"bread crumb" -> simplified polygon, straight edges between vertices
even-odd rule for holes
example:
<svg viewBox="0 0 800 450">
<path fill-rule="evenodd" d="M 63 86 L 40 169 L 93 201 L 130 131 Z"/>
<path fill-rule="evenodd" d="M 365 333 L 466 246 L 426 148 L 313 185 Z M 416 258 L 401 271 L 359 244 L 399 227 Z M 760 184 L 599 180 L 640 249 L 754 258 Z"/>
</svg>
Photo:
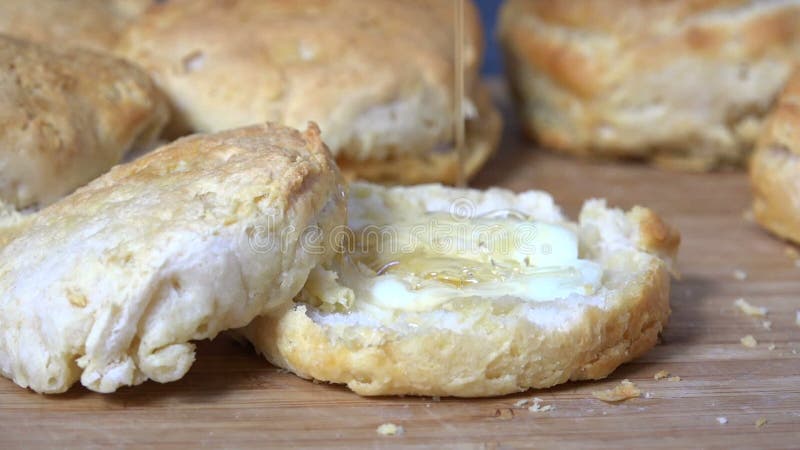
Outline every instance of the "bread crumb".
<svg viewBox="0 0 800 450">
<path fill-rule="evenodd" d="M 741 281 L 746 280 L 748 277 L 748 273 L 740 269 L 737 269 L 733 271 L 733 277 L 737 280 Z"/>
<path fill-rule="evenodd" d="M 767 320 L 766 321 L 762 321 L 762 325 L 764 329 L 769 330 L 773 329 L 772 328 L 772 322 Z"/>
<path fill-rule="evenodd" d="M 681 381 L 681 377 L 679 376 L 671 376 L 667 378 L 667 381 L 672 382 L 676 382 Z"/>
<path fill-rule="evenodd" d="M 751 348 L 755 348 L 758 344 L 756 339 L 751 335 L 746 335 L 740 339 L 741 344 L 746 347 Z"/>
<path fill-rule="evenodd" d="M 541 405 L 542 399 L 537 397 L 533 397 L 533 405 L 527 409 L 531 412 L 545 412 L 550 411 L 555 409 L 552 405 Z"/>
<path fill-rule="evenodd" d="M 728 423 L 728 419 L 725 417 L 717 417 L 716 420 L 719 424 L 724 425 Z"/>
<path fill-rule="evenodd" d="M 513 419 L 514 415 L 514 413 L 512 409 L 508 408 L 503 408 L 501 409 L 496 409 L 494 416 L 496 418 L 500 420 L 509 420 Z"/>
<path fill-rule="evenodd" d="M 648 399 L 652 398 L 653 397 L 653 393 L 651 392 L 646 392 L 644 395 L 645 398 Z"/>
<path fill-rule="evenodd" d="M 738 298 L 734 303 L 742 312 L 749 316 L 754 317 L 765 317 L 768 312 L 767 308 L 755 306 L 746 301 L 744 298 Z"/>
<path fill-rule="evenodd" d="M 391 423 L 384 423 L 379 426 L 376 430 L 379 435 L 386 436 L 398 436 L 404 434 L 404 427 Z"/>
<path fill-rule="evenodd" d="M 66 293 L 67 299 L 69 303 L 76 307 L 83 308 L 88 304 L 88 300 L 86 296 L 79 292 L 69 289 Z"/>
<path fill-rule="evenodd" d="M 755 426 L 756 428 L 760 428 L 764 426 L 767 422 L 767 419 L 763 417 L 761 417 L 755 422 Z"/>
<path fill-rule="evenodd" d="M 592 394 L 595 398 L 608 402 L 617 402 L 632 398 L 637 398 L 641 396 L 641 392 L 635 384 L 624 378 L 620 384 L 613 388 L 603 391 L 593 391 Z"/>
<path fill-rule="evenodd" d="M 518 408 L 521 408 L 526 406 L 532 401 L 529 399 L 521 399 L 514 403 L 514 406 Z"/>
<path fill-rule="evenodd" d="M 785 254 L 791 259 L 796 260 L 800 260 L 800 253 L 795 247 L 787 245 L 784 250 Z"/>
<path fill-rule="evenodd" d="M 654 379 L 656 380 L 660 380 L 666 378 L 670 375 L 668 371 L 664 370 L 661 370 L 654 374 Z"/>
<path fill-rule="evenodd" d="M 776 346 L 774 343 L 770 343 L 772 344 L 769 344 L 767 348 L 771 351 L 775 350 Z"/>
</svg>

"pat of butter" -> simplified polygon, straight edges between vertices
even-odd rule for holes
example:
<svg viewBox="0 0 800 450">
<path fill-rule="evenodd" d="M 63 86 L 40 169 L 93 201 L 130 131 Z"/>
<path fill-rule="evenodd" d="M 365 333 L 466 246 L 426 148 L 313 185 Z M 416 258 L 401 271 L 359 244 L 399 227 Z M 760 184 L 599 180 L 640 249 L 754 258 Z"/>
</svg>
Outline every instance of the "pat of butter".
<svg viewBox="0 0 800 450">
<path fill-rule="evenodd" d="M 579 259 L 578 241 L 574 231 L 564 226 L 531 221 L 520 217 L 480 218 L 470 219 L 454 218 L 446 214 L 431 214 L 412 222 L 398 223 L 368 231 L 363 229 L 355 231 L 357 250 L 340 259 L 335 274 L 313 274 L 300 298 L 327 309 L 376 308 L 386 310 L 427 311 L 453 300 L 472 297 L 489 298 L 511 297 L 533 302 L 554 300 L 575 295 L 590 296 L 600 287 L 603 269 L 595 262 Z"/>
</svg>

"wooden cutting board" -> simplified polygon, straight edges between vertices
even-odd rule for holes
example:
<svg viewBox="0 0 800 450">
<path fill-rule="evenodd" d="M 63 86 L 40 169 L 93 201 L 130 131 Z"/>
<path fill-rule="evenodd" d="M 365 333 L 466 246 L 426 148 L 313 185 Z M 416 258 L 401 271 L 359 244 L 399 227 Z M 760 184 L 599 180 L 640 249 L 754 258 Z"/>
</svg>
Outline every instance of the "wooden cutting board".
<svg viewBox="0 0 800 450">
<path fill-rule="evenodd" d="M 271 367 L 248 348 L 225 336 L 200 344 L 196 364 L 182 381 L 164 385 L 151 382 L 110 395 L 95 394 L 77 386 L 64 395 L 40 396 L 0 378 L 0 448 L 81 447 L 129 446 L 138 448 L 213 447 L 402 447 L 467 448 L 566 447 L 637 448 L 645 447 L 800 448 L 800 328 L 794 322 L 800 303 L 800 268 L 785 252 L 787 244 L 770 236 L 742 216 L 751 203 L 747 180 L 744 173 L 690 174 L 662 171 L 637 164 L 580 161 L 545 153 L 520 137 L 515 124 L 508 124 L 501 151 L 471 184 L 478 187 L 503 186 L 518 191 L 535 188 L 551 191 L 573 218 L 586 197 L 606 197 L 611 204 L 627 208 L 637 204 L 651 206 L 683 232 L 680 258 L 681 280 L 673 283 L 671 321 L 660 345 L 643 357 L 618 369 L 608 380 L 567 384 L 556 388 L 491 399 L 362 398 L 341 387 L 307 382 Z M 627 377 L 649 396 L 609 405 L 591 397 L 591 392 L 611 387 Z M 760 321 L 743 315 L 732 303 L 739 297 L 768 308 L 772 329 L 766 330 Z M 556 409 L 537 413 L 513 406 L 517 401 L 535 396 Z M 388 421 L 404 427 L 402 436 L 379 436 L 375 428 Z M 653 375 L 662 369 L 681 377 L 681 381 L 653 380 Z M 739 339 L 750 333 L 758 340 L 757 348 L 744 348 Z M 760 429 L 754 425 L 761 417 L 767 421 Z M 746 274 L 746 279 L 736 279 L 735 270 Z"/>
</svg>

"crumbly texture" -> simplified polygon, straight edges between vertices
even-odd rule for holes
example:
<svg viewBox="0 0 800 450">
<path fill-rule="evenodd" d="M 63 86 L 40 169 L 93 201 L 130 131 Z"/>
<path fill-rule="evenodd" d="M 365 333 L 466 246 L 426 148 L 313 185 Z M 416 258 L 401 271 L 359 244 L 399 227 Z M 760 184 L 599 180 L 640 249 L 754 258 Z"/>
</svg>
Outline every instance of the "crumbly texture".
<svg viewBox="0 0 800 450">
<path fill-rule="evenodd" d="M 757 347 L 758 343 L 754 336 L 750 335 L 746 335 L 740 339 L 740 343 L 745 347 L 749 348 L 753 348 Z"/>
<path fill-rule="evenodd" d="M 168 105 L 146 73 L 128 62 L 110 56 L 79 49 L 58 50 L 0 34 L 0 152 L 0 199 L 19 208 L 47 205 L 100 175 L 122 160 L 125 153 L 133 147 L 147 145 L 159 135 L 168 118 Z"/>
<path fill-rule="evenodd" d="M 377 427 L 376 431 L 379 435 L 386 436 L 393 436 L 402 435 L 404 432 L 404 428 L 395 424 L 391 423 L 384 423 Z"/>
<path fill-rule="evenodd" d="M 4 0 L 0 4 L 0 32 L 41 43 L 50 44 L 55 47 L 70 46 L 80 46 L 96 50 L 111 51 L 116 44 L 120 34 L 131 21 L 158 0 Z"/>
<path fill-rule="evenodd" d="M 174 111 L 171 133 L 218 130 L 266 120 L 297 126 L 314 119 L 321 126 L 323 138 L 347 171 L 361 178 L 390 182 L 451 181 L 453 172 L 454 74 L 453 3 L 439 0 L 417 0 L 398 2 L 391 0 L 348 0 L 288 2 L 281 0 L 241 0 L 234 2 L 211 0 L 174 0 L 152 8 L 126 31 L 117 51 L 147 69 L 171 100 Z M 471 119 L 467 138 L 470 151 L 469 171 L 473 172 L 495 148 L 500 132 L 500 117 L 489 99 L 480 91 L 478 72 L 482 54 L 482 32 L 473 2 L 466 2 L 464 54 L 465 69 L 466 109 Z"/>
<path fill-rule="evenodd" d="M 97 392 L 109 392 L 150 379 L 163 383 L 181 379 L 195 359 L 193 340 L 212 338 L 224 330 L 244 326 L 255 317 L 291 302 L 303 285 L 311 268 L 328 257 L 328 247 L 299 245 L 308 236 L 326 236 L 345 221 L 344 186 L 333 161 L 313 123 L 305 133 L 280 126 L 268 124 L 181 139 L 128 164 L 121 165 L 62 200 L 24 218 L 10 229 L 0 228 L 0 372 L 21 386 L 43 393 L 63 392 L 79 379 L 84 386 Z"/>
<path fill-rule="evenodd" d="M 754 317 L 766 317 L 768 310 L 766 307 L 757 306 L 753 305 L 748 302 L 743 298 L 738 298 L 734 303 L 735 306 L 739 308 L 740 311 L 749 316 Z"/>
<path fill-rule="evenodd" d="M 674 1 L 580 0 L 559 2 L 544 0 L 509 0 L 501 11 L 500 34 L 506 53 L 507 70 L 527 132 L 547 147 L 577 155 L 645 158 L 672 168 L 703 171 L 726 165 L 744 165 L 756 140 L 764 117 L 800 57 L 800 1 L 765 2 L 760 0 Z"/>
<path fill-rule="evenodd" d="M 635 384 L 626 379 L 618 385 L 610 389 L 602 391 L 593 391 L 592 395 L 596 398 L 606 402 L 618 402 L 633 398 L 637 398 L 641 396 L 641 392 Z"/>
<path fill-rule="evenodd" d="M 660 380 L 669 377 L 669 372 L 665 370 L 661 370 L 654 374 L 654 379 L 656 380 Z"/>
<path fill-rule="evenodd" d="M 397 313 L 389 324 L 364 311 L 324 312 L 301 302 L 276 314 L 263 315 L 241 331 L 270 362 L 306 378 L 345 384 L 360 395 L 415 395 L 474 397 L 499 395 L 552 386 L 566 381 L 604 378 L 618 366 L 653 348 L 669 316 L 669 268 L 678 248 L 679 234 L 648 209 L 638 207 L 629 212 L 606 208 L 604 201 L 594 200 L 585 204 L 578 224 L 567 225 L 577 229 L 583 257 L 599 262 L 607 271 L 598 297 L 586 302 L 576 298 L 531 303 L 512 298 L 498 299 L 469 298 L 449 302 L 431 311 Z M 390 189 L 366 185 L 352 186 L 348 213 L 350 226 L 358 229 L 370 223 L 373 217 L 389 218 L 420 214 L 429 211 L 449 211 L 452 205 L 470 205 L 474 214 L 513 208 L 546 222 L 566 222 L 548 194 L 534 191 L 518 194 L 499 189 L 484 191 L 451 189 L 433 185 Z"/>
<path fill-rule="evenodd" d="M 770 231 L 783 238 L 800 243 L 800 72 L 797 72 L 787 84 L 760 137 L 757 149 L 750 163 L 750 177 L 754 195 L 753 208 L 757 222 Z"/>
</svg>

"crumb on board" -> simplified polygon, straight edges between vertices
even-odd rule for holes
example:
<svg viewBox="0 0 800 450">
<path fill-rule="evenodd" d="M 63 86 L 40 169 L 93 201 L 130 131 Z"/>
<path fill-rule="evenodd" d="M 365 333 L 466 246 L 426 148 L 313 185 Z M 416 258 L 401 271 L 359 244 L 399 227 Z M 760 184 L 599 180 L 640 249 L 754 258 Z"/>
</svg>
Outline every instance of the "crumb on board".
<svg viewBox="0 0 800 450">
<path fill-rule="evenodd" d="M 531 412 L 545 412 L 550 411 L 556 409 L 551 405 L 541 405 L 542 399 L 537 397 L 532 398 L 533 404 L 527 409 Z"/>
<path fill-rule="evenodd" d="M 754 348 L 756 347 L 758 343 L 756 339 L 751 335 L 746 335 L 740 339 L 741 344 L 744 346 L 748 348 Z"/>
<path fill-rule="evenodd" d="M 767 348 L 768 348 L 769 351 L 771 351 L 775 350 L 776 346 L 774 343 L 770 343 Z"/>
<path fill-rule="evenodd" d="M 734 303 L 735 307 L 736 306 L 745 314 L 752 317 L 765 317 L 768 312 L 768 308 L 753 305 L 748 302 L 743 298 L 738 298 Z"/>
<path fill-rule="evenodd" d="M 725 417 L 717 417 L 716 420 L 719 424 L 724 425 L 728 423 L 728 419 Z"/>
<path fill-rule="evenodd" d="M 503 420 L 509 420 L 513 419 L 514 415 L 514 413 L 512 409 L 508 408 L 502 408 L 500 409 L 496 409 L 494 416 L 496 419 Z"/>
<path fill-rule="evenodd" d="M 742 219 L 748 222 L 755 222 L 755 219 L 754 212 L 751 208 L 747 208 L 749 209 L 745 209 L 742 213 Z"/>
<path fill-rule="evenodd" d="M 626 400 L 626 399 L 637 398 L 641 396 L 641 392 L 635 384 L 626 379 L 620 383 L 620 384 L 613 388 L 602 391 L 593 391 L 592 394 L 595 398 L 608 402 L 616 402 Z"/>
<path fill-rule="evenodd" d="M 661 370 L 654 374 L 654 379 L 656 380 L 660 380 L 669 377 L 669 372 L 665 370 Z"/>
<path fill-rule="evenodd" d="M 644 398 L 649 399 L 651 399 L 653 397 L 653 393 L 651 392 L 647 392 L 644 394 Z"/>
<path fill-rule="evenodd" d="M 386 436 L 398 436 L 404 434 L 404 427 L 400 426 L 393 423 L 384 423 L 377 427 L 376 431 L 379 435 Z"/>
<path fill-rule="evenodd" d="M 737 280 L 742 281 L 747 279 L 749 274 L 745 271 L 740 269 L 735 269 L 733 272 L 733 277 Z"/>
<path fill-rule="evenodd" d="M 763 417 L 761 417 L 755 422 L 755 426 L 756 428 L 760 428 L 762 427 L 767 423 L 767 419 Z"/>
<path fill-rule="evenodd" d="M 791 259 L 796 260 L 800 260 L 800 251 L 798 251 L 795 247 L 787 245 L 784 250 L 785 254 Z"/>
<path fill-rule="evenodd" d="M 772 330 L 772 322 L 768 320 L 764 321 L 762 321 L 762 325 L 765 330 Z"/>
<path fill-rule="evenodd" d="M 515 407 L 520 408 L 525 407 L 532 401 L 529 399 L 523 399 L 516 401 L 514 404 Z"/>
<path fill-rule="evenodd" d="M 676 375 L 677 376 L 671 376 L 667 378 L 667 381 L 672 382 L 676 382 L 681 381 L 681 377 Z"/>
</svg>

